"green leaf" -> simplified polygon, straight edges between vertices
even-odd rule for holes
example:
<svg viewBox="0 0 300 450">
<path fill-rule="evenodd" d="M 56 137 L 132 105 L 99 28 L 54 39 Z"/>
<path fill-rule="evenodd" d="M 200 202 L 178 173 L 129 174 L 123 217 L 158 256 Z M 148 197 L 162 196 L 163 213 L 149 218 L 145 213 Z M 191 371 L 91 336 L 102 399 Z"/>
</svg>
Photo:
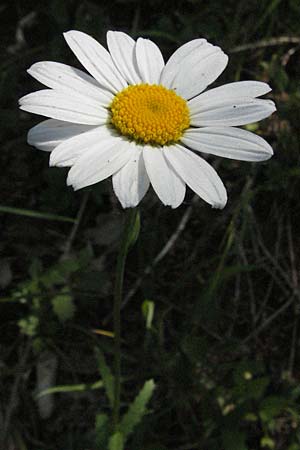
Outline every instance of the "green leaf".
<svg viewBox="0 0 300 450">
<path fill-rule="evenodd" d="M 123 450 L 124 448 L 124 438 L 122 433 L 121 432 L 117 432 L 115 433 L 114 433 L 109 442 L 109 450 Z"/>
<path fill-rule="evenodd" d="M 258 419 L 257 415 L 253 413 L 249 412 L 250 413 L 245 414 L 244 419 L 249 422 L 256 422 Z"/>
<path fill-rule="evenodd" d="M 263 396 L 265 391 L 270 383 L 270 378 L 266 376 L 264 377 L 260 377 L 253 379 L 246 379 L 242 382 L 235 386 L 232 392 L 233 397 L 237 400 L 242 401 L 249 399 L 254 399 L 259 400 Z"/>
<path fill-rule="evenodd" d="M 144 317 L 146 321 L 146 327 L 148 330 L 151 329 L 152 325 L 152 321 L 153 321 L 155 305 L 153 301 L 147 300 L 145 300 L 142 304 L 142 312 Z"/>
<path fill-rule="evenodd" d="M 44 274 L 40 276 L 39 281 L 46 287 L 51 287 L 56 284 L 65 284 L 66 278 L 72 274 L 78 271 L 82 266 L 79 260 L 74 258 L 68 258 L 68 259 L 61 261 L 53 266 L 47 271 Z"/>
<path fill-rule="evenodd" d="M 266 447 L 270 449 L 274 449 L 275 447 L 275 443 L 273 439 L 268 436 L 265 436 L 261 438 L 261 443 L 260 441 L 261 447 Z"/>
<path fill-rule="evenodd" d="M 70 294 L 64 293 L 66 294 L 63 293 L 56 295 L 52 300 L 53 311 L 61 322 L 64 322 L 69 319 L 73 318 L 75 311 L 75 307 L 72 296 Z"/>
<path fill-rule="evenodd" d="M 105 414 L 97 414 L 96 417 L 95 426 L 95 430 L 96 436 L 95 443 L 98 450 L 102 450 L 107 447 L 107 443 L 109 434 L 109 417 Z"/>
<path fill-rule="evenodd" d="M 133 402 L 129 407 L 128 411 L 123 417 L 120 424 L 120 429 L 124 435 L 125 439 L 132 433 L 137 424 L 141 421 L 143 417 L 146 413 L 146 407 L 153 393 L 155 386 L 153 379 L 146 381 L 146 382 Z"/>
<path fill-rule="evenodd" d="M 73 385 L 60 385 L 49 388 L 42 391 L 37 394 L 36 397 L 37 398 L 56 393 L 63 393 L 82 392 L 92 390 L 99 389 L 103 387 L 103 382 L 104 381 L 100 380 L 94 383 L 85 383 Z"/>
<path fill-rule="evenodd" d="M 103 352 L 98 348 L 95 349 L 96 355 L 96 359 L 97 357 L 99 371 L 103 381 L 104 388 L 110 403 L 111 407 L 113 407 L 114 399 L 114 377 L 111 372 L 111 371 L 106 362 Z"/>
<path fill-rule="evenodd" d="M 29 315 L 27 318 L 21 319 L 18 321 L 18 325 L 22 334 L 32 337 L 36 335 L 39 324 L 39 318 L 33 315 Z"/>
</svg>

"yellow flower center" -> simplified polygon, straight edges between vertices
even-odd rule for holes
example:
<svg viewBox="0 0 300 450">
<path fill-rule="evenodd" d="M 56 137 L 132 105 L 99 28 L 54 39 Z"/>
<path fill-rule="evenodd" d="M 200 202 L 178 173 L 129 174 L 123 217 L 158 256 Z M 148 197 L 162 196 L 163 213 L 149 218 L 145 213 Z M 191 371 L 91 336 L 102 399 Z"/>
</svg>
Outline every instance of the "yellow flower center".
<svg viewBox="0 0 300 450">
<path fill-rule="evenodd" d="M 155 145 L 164 145 L 174 143 L 180 139 L 184 131 L 188 128 L 190 123 L 189 112 L 187 102 L 173 91 L 159 85 L 140 84 L 127 87 L 115 96 L 110 106 L 111 116 L 111 122 L 120 133 L 139 142 Z"/>
</svg>

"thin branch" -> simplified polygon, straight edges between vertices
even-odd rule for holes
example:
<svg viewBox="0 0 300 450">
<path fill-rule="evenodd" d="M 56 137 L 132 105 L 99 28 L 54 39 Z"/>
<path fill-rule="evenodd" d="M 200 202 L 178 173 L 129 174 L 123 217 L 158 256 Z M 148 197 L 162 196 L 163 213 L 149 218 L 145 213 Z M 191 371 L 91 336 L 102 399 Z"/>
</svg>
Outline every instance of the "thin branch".
<svg viewBox="0 0 300 450">
<path fill-rule="evenodd" d="M 259 245 L 265 256 L 272 264 L 277 271 L 278 273 L 285 282 L 290 289 L 291 289 L 292 293 L 300 299 L 300 294 L 299 289 L 295 289 L 295 287 L 289 277 L 281 266 L 277 261 L 275 261 L 270 252 L 265 245 L 262 238 L 261 233 L 257 224 L 253 211 L 251 210 L 252 219 L 253 223 L 256 233 L 256 238 L 257 242 Z"/>
<path fill-rule="evenodd" d="M 267 264 L 264 270 L 271 275 L 271 279 L 270 283 L 268 287 L 265 291 L 266 293 L 264 297 L 263 301 L 260 302 L 260 306 L 257 313 L 256 319 L 256 323 L 258 323 L 258 320 L 262 317 L 269 300 L 270 300 L 271 295 L 275 280 L 277 284 L 279 284 L 278 280 L 276 276 L 274 278 L 274 274 L 272 270 L 270 271 L 267 270 Z M 275 242 L 275 248 L 273 251 L 275 261 L 278 261 L 281 247 L 282 237 L 283 232 L 282 219 L 281 215 L 279 215 L 278 220 L 277 234 Z M 256 242 L 256 238 L 257 234 L 255 232 L 255 237 L 252 241 L 253 248 L 256 255 L 256 259 L 258 262 L 260 258 L 259 256 L 257 247 Z M 281 289 L 285 292 L 285 295 L 288 295 L 288 290 L 281 285 Z"/>
<path fill-rule="evenodd" d="M 265 321 L 258 327 L 252 332 L 242 341 L 242 345 L 246 344 L 246 343 L 254 337 L 256 337 L 267 327 L 280 315 L 294 302 L 294 295 L 277 310 Z"/>
<path fill-rule="evenodd" d="M 263 252 L 266 258 L 270 261 L 277 272 L 285 282 L 291 291 L 291 294 L 287 289 L 285 294 L 290 296 L 288 300 L 278 309 L 263 322 L 257 329 L 252 332 L 243 340 L 242 344 L 246 343 L 254 337 L 256 337 L 290 306 L 295 302 L 295 300 L 300 298 L 300 295 L 298 285 L 295 284 L 284 271 L 277 261 L 273 258 L 271 254 L 265 245 L 262 238 L 260 231 L 253 213 L 251 210 L 252 214 L 252 219 L 256 235 L 256 239 L 258 244 L 260 248 Z M 271 270 L 271 275 L 274 275 Z"/>
<path fill-rule="evenodd" d="M 299 45 L 296 46 L 291 48 L 282 56 L 281 61 L 282 66 L 284 67 L 288 64 L 290 59 L 299 49 Z"/>
<path fill-rule="evenodd" d="M 230 52 L 228 53 L 237 53 L 249 50 L 253 50 L 261 48 L 265 48 L 273 46 L 277 46 L 291 44 L 300 44 L 300 37 L 294 36 L 282 36 L 278 37 L 257 41 L 253 43 L 246 44 L 234 47 L 228 51 Z"/>
<path fill-rule="evenodd" d="M 90 191 L 86 191 L 88 192 L 85 192 L 80 205 L 76 218 L 76 220 L 72 228 L 64 247 L 63 257 L 67 257 L 68 256 L 70 252 L 75 238 L 80 224 L 82 219 L 82 217 L 86 207 L 89 195 L 90 195 Z"/>
</svg>

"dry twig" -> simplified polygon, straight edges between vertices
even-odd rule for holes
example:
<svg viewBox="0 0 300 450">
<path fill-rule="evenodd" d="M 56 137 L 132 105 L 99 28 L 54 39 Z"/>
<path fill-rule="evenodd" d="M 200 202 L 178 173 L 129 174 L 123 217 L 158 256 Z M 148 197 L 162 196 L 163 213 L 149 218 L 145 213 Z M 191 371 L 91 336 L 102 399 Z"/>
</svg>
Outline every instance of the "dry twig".
<svg viewBox="0 0 300 450">
<path fill-rule="evenodd" d="M 273 46 L 277 46 L 291 44 L 300 44 L 300 37 L 294 36 L 282 36 L 278 37 L 257 41 L 253 43 L 245 44 L 238 46 L 234 47 L 228 51 L 230 52 L 228 53 L 236 53 L 243 52 L 249 50 L 253 50 L 261 48 L 265 48 Z"/>
</svg>

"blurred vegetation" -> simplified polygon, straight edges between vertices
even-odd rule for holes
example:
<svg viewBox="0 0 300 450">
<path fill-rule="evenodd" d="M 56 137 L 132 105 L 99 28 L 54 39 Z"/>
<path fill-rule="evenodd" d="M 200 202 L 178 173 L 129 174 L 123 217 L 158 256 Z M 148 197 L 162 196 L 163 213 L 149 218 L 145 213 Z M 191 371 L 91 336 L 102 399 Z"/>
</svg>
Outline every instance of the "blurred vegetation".
<svg viewBox="0 0 300 450">
<path fill-rule="evenodd" d="M 107 29 L 122 30 L 132 35 L 150 37 L 160 46 L 166 58 L 181 44 L 193 38 L 204 37 L 223 48 L 230 56 L 228 68 L 216 83 L 247 79 L 264 80 L 274 88 L 269 97 L 276 101 L 279 112 L 263 122 L 248 127 L 268 140 L 275 150 L 275 158 L 265 163 L 255 164 L 210 158 L 228 188 L 229 202 L 224 211 L 215 211 L 188 192 L 184 204 L 176 210 L 163 207 L 151 191 L 141 205 L 141 235 L 128 260 L 123 313 L 123 382 L 122 411 L 128 435 L 127 450 L 259 450 L 300 450 L 299 268 L 300 254 L 300 167 L 299 163 L 300 83 L 300 0 L 178 0 L 161 2 L 157 0 L 64 0 L 3 0 L 0 4 L 0 83 L 1 151 L 0 204 L 1 236 L 0 244 L 1 332 L 0 355 L 0 435 L 3 450 L 104 450 L 108 444 L 110 367 L 112 357 L 111 318 L 115 260 L 123 213 L 113 194 L 110 181 L 76 193 L 65 185 L 66 169 L 48 168 L 48 155 L 26 145 L 26 132 L 41 119 L 17 110 L 17 98 L 41 86 L 27 75 L 26 69 L 38 60 L 54 60 L 78 66 L 61 33 L 71 28 L 87 32 L 104 44 Z M 142 421 L 137 420 L 136 411 L 147 411 Z M 137 425 L 134 433 L 129 435 L 133 423 Z M 110 448 L 117 448 L 116 442 L 110 442 Z"/>
</svg>

